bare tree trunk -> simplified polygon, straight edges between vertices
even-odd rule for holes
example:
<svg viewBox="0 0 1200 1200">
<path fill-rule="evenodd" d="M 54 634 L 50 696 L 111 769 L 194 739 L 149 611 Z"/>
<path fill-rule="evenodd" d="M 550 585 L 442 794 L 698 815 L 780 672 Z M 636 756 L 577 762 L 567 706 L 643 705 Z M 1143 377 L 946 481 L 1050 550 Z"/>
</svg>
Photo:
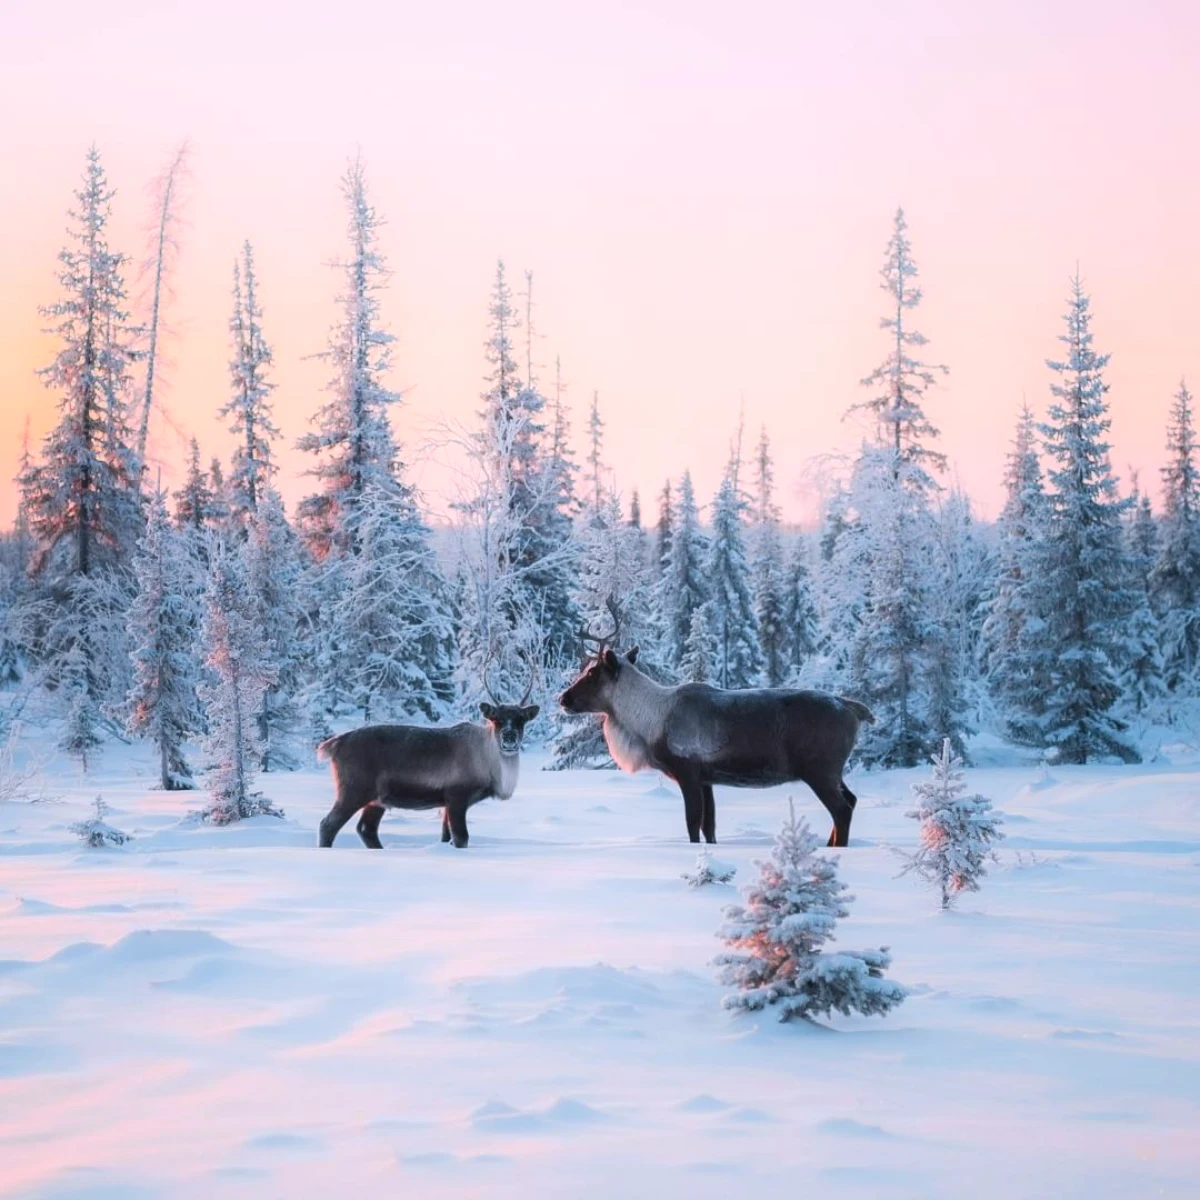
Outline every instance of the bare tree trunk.
<svg viewBox="0 0 1200 1200">
<path fill-rule="evenodd" d="M 169 268 L 168 255 L 179 248 L 173 233 L 179 219 L 179 178 L 185 173 L 189 144 L 185 141 L 178 148 L 167 169 L 157 182 L 156 231 L 153 256 L 146 265 L 146 269 L 153 269 L 153 279 L 145 387 L 138 433 L 137 452 L 140 469 L 144 471 L 149 422 L 153 401 L 163 288 Z"/>
</svg>

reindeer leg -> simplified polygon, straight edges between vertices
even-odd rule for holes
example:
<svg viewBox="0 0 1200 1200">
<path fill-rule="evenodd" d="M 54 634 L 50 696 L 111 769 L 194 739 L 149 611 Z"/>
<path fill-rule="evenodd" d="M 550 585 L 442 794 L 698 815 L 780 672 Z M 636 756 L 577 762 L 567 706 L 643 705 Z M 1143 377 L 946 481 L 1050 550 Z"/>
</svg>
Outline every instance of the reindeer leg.
<svg viewBox="0 0 1200 1200">
<path fill-rule="evenodd" d="M 324 848 L 332 847 L 335 838 L 344 825 L 364 806 L 360 799 L 339 795 L 334 805 L 319 826 L 319 847 Z"/>
<path fill-rule="evenodd" d="M 466 814 L 468 805 L 466 797 L 461 796 L 452 796 L 446 804 L 446 814 L 453 843 L 456 848 L 467 848 L 469 838 L 466 821 Z"/>
<path fill-rule="evenodd" d="M 442 821 L 441 842 L 446 843 L 451 841 L 451 834 L 449 818 L 449 809 L 446 805 L 442 811 Z"/>
<path fill-rule="evenodd" d="M 714 791 L 712 786 L 705 784 L 702 788 L 703 803 L 701 821 L 701 828 L 706 842 L 713 845 L 716 841 L 715 832 L 715 810 Z"/>
<path fill-rule="evenodd" d="M 383 849 L 382 844 L 378 836 L 378 829 L 385 812 L 384 806 L 377 803 L 371 803 L 363 808 L 357 826 L 357 831 L 365 846 L 370 849 Z"/>
<path fill-rule="evenodd" d="M 834 780 L 806 781 L 832 817 L 834 824 L 827 845 L 831 847 L 844 847 L 848 845 L 850 824 L 853 813 L 853 804 L 844 795 L 844 786 L 839 778 Z"/>
<path fill-rule="evenodd" d="M 689 774 L 683 774 L 678 781 L 684 799 L 685 817 L 689 839 L 693 843 L 700 843 L 700 831 L 704 808 L 704 799 L 703 788 L 697 779 Z"/>
</svg>

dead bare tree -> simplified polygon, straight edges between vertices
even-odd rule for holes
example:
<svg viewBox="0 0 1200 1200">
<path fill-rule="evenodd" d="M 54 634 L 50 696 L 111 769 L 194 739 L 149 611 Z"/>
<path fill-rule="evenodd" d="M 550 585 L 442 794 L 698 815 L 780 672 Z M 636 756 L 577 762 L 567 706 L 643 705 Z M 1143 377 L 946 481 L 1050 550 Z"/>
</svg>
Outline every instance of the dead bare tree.
<svg viewBox="0 0 1200 1200">
<path fill-rule="evenodd" d="M 190 175 L 188 160 L 191 147 L 185 139 L 173 153 L 166 168 L 150 185 L 153 214 L 148 251 L 142 266 L 142 277 L 146 285 L 150 312 L 146 324 L 148 336 L 145 381 L 138 427 L 137 454 L 144 471 L 150 416 L 153 406 L 159 351 L 160 331 L 163 327 L 163 302 L 171 298 L 170 281 L 180 250 L 178 234 L 182 222 L 183 188 Z"/>
</svg>

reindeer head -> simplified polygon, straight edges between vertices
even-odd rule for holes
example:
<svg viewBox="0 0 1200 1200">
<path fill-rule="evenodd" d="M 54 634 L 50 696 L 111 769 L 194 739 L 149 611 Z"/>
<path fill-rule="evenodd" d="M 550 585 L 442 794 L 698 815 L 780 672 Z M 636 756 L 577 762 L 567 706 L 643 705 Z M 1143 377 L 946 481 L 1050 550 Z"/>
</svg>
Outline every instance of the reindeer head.
<svg viewBox="0 0 1200 1200">
<path fill-rule="evenodd" d="M 490 654 L 484 668 L 484 688 L 491 702 L 480 703 L 480 710 L 498 744 L 501 754 L 517 754 L 521 750 L 526 725 L 539 715 L 538 705 L 526 705 L 527 701 L 532 692 L 536 676 L 532 663 L 529 664 L 529 676 L 525 692 L 516 704 L 502 703 L 494 693 L 489 680 L 489 668 L 491 660 Z"/>
<path fill-rule="evenodd" d="M 615 599 L 610 595 L 605 603 L 612 620 L 612 629 L 599 636 L 586 627 L 578 632 L 584 647 L 584 660 L 581 673 L 559 697 L 560 706 L 569 713 L 606 713 L 610 711 L 612 695 L 624 664 L 635 664 L 638 656 L 638 647 L 631 648 L 622 658 L 612 648 L 620 634 L 620 613 Z M 595 645 L 593 652 L 586 649 L 590 645 Z"/>
</svg>

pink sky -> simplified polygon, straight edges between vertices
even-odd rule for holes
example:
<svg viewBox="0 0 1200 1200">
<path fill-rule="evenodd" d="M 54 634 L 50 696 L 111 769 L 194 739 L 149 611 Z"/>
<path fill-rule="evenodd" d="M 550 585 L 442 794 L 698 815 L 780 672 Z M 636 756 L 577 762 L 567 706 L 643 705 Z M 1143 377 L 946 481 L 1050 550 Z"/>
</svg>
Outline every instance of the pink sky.
<svg viewBox="0 0 1200 1200">
<path fill-rule="evenodd" d="M 168 408 L 175 426 L 225 456 L 230 442 L 214 416 L 228 391 L 226 328 L 232 258 L 243 237 L 256 245 L 267 338 L 275 349 L 276 415 L 286 439 L 280 482 L 289 501 L 304 493 L 303 459 L 289 448 L 321 401 L 324 366 L 312 360 L 333 318 L 334 276 L 323 264 L 340 251 L 344 223 L 337 183 L 349 155 L 362 148 L 394 277 L 386 315 L 398 339 L 395 383 L 410 390 L 396 427 L 435 511 L 442 509 L 449 478 L 421 445 L 438 419 L 468 420 L 478 404 L 487 296 L 496 258 L 535 272 L 543 365 L 562 355 L 579 440 L 592 390 L 599 389 L 617 486 L 641 489 L 648 510 L 664 476 L 691 466 L 703 501 L 713 494 L 743 397 L 748 427 L 771 428 L 788 516 L 812 510 L 804 484 L 814 457 L 852 447 L 860 430 L 840 418 L 885 350 L 877 274 L 896 204 L 905 206 L 926 295 L 918 323 L 951 373 L 927 404 L 959 477 L 987 517 L 998 510 L 1001 464 L 1023 394 L 1042 412 L 1070 276 L 1078 260 L 1093 300 L 1098 348 L 1112 353 L 1113 461 L 1124 478 L 1132 465 L 1156 493 L 1167 409 L 1181 374 L 1200 384 L 1200 220 L 1200 90 L 1194 66 L 1200 18 L 1189 3 L 1012 3 L 990 7 L 930 3 L 758 4 L 376 3 L 112 2 L 103 8 L 63 1 L 9 6 L 0 47 L 0 305 L 0 523 L 13 518 L 19 433 L 28 412 L 37 441 L 56 419 L 55 399 L 33 375 L 54 353 L 36 306 L 56 298 L 55 260 L 87 145 L 95 140 L 118 192 L 113 243 L 141 255 L 147 183 L 180 138 L 191 138 L 195 179 L 173 320 Z M 180 438 L 160 420 L 155 448 L 170 479 L 181 461 Z"/>
</svg>

